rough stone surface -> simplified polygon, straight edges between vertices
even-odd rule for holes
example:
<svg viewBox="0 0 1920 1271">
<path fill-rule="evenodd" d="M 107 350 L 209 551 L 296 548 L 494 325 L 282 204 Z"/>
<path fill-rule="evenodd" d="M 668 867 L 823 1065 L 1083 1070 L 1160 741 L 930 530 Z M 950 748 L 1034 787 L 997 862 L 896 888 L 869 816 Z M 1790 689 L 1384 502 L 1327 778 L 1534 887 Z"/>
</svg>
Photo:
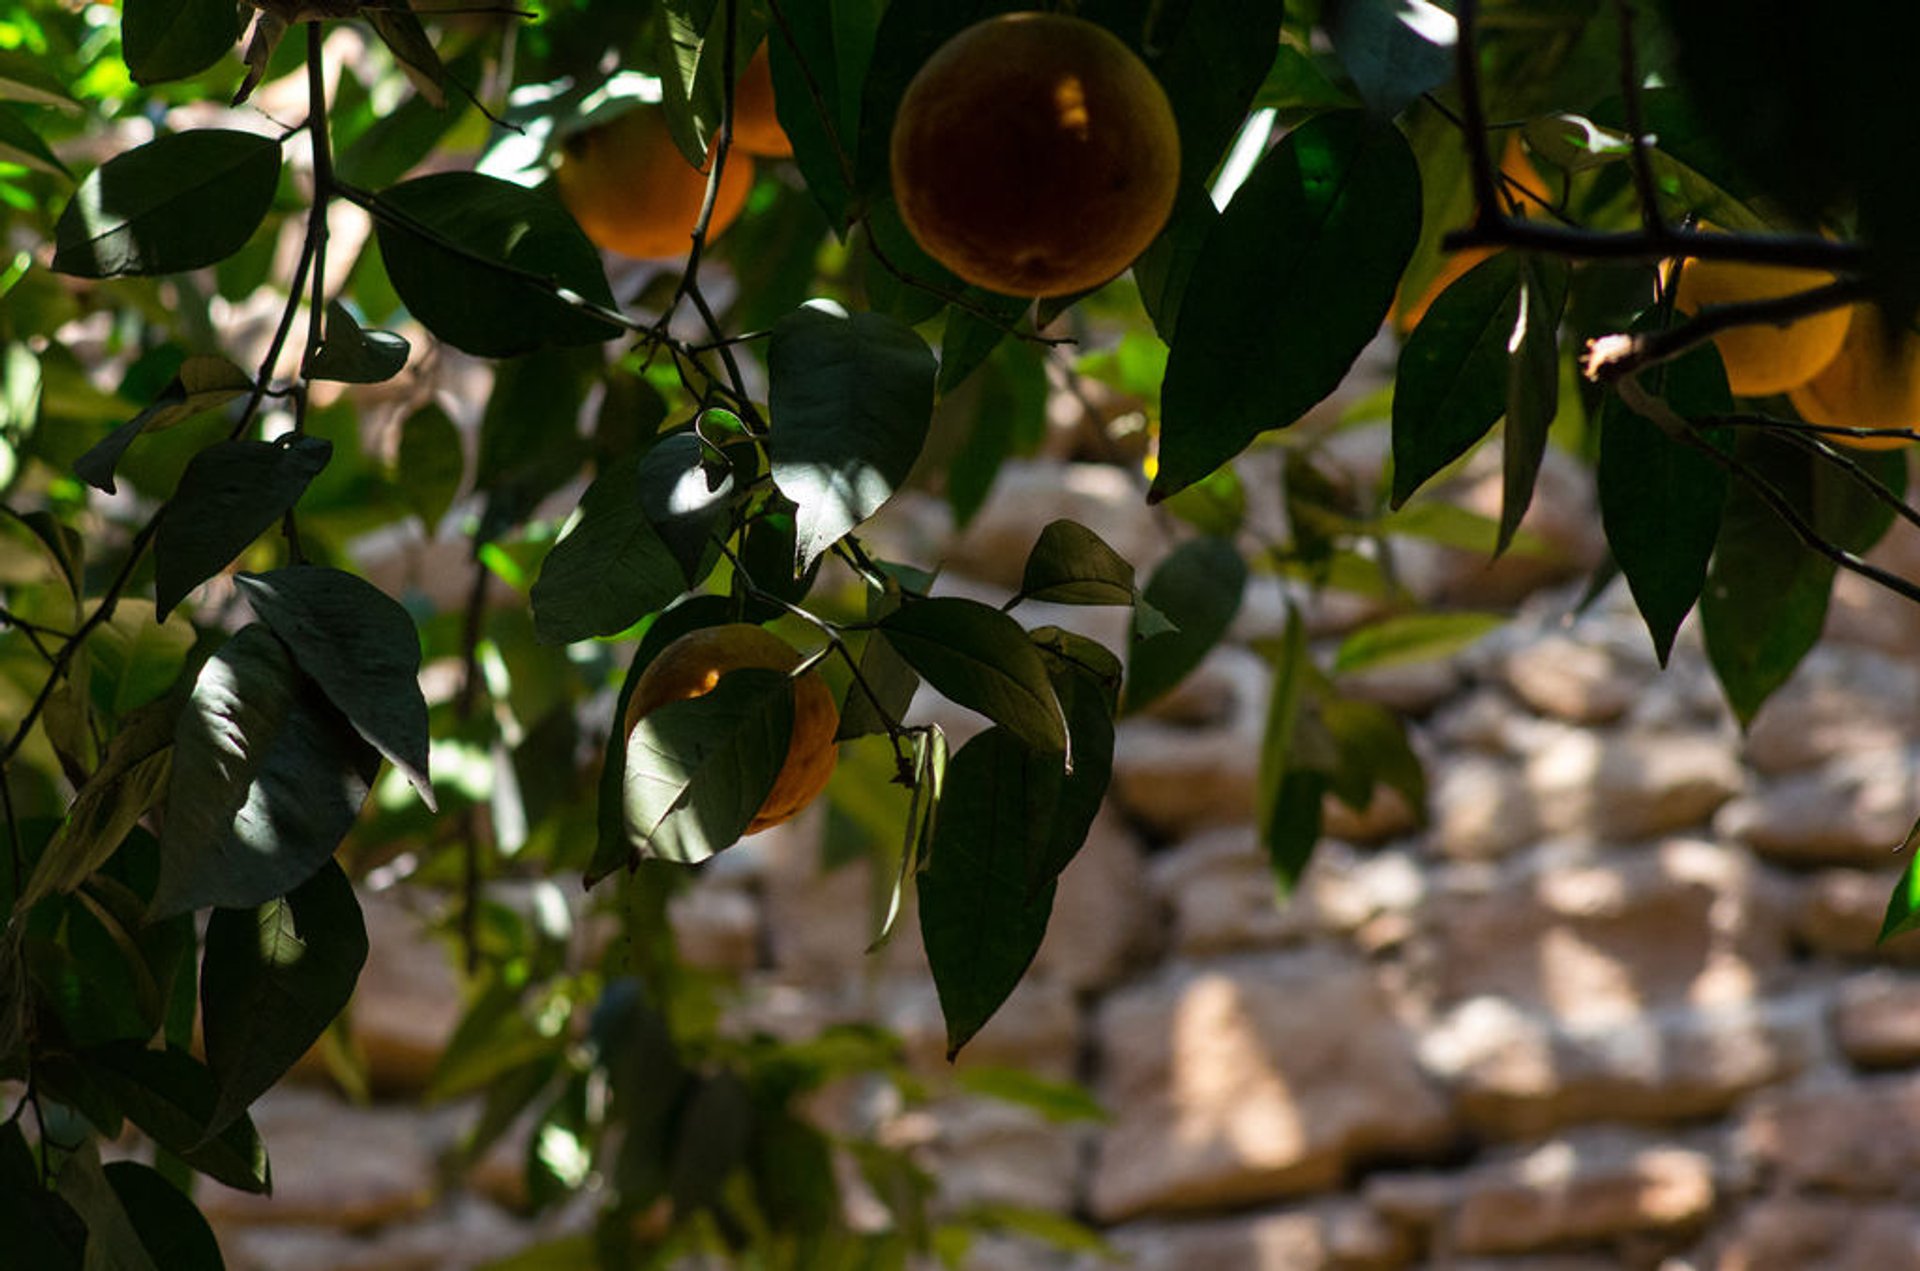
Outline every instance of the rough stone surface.
<svg viewBox="0 0 1920 1271">
<path fill-rule="evenodd" d="M 1786 890 L 1742 853 L 1697 840 L 1675 840 L 1616 851 L 1558 842 L 1503 861 L 1496 870 L 1449 873 L 1422 913 L 1439 946 L 1435 956 L 1443 999 L 1451 1001 L 1492 993 L 1568 1022 L 1634 1017 L 1654 1006 L 1736 1004 L 1750 1000 L 1785 961 L 1789 908 Z"/>
<path fill-rule="evenodd" d="M 1103 1219 L 1281 1197 L 1331 1186 L 1352 1162 L 1381 1154 L 1418 1154 L 1442 1147 L 1451 1131 L 1447 1105 L 1415 1065 L 1409 1037 L 1391 1014 L 1363 965 L 1344 957 L 1302 952 L 1174 971 L 1110 996 L 1100 1010 L 1099 1043 L 1106 1060 L 1099 1091 L 1116 1118 L 1103 1138 L 1091 1183 L 1091 1210 Z"/>
<path fill-rule="evenodd" d="M 1251 821 L 1257 785 L 1261 735 L 1256 718 L 1248 711 L 1228 729 L 1192 729 L 1144 718 L 1123 721 L 1117 730 L 1111 796 L 1126 813 L 1160 836 L 1177 839 L 1209 826 Z"/>
<path fill-rule="evenodd" d="M 1138 1223 L 1121 1226 L 1110 1235 L 1111 1243 L 1132 1271 L 1189 1271 L 1196 1268 L 1245 1268 L 1249 1271 L 1397 1271 L 1411 1260 L 1411 1242 L 1367 1208 L 1353 1203 L 1337 1203 L 1302 1209 L 1291 1209 L 1251 1216 L 1168 1223 Z M 1078 1265 L 1074 1271 L 1093 1271 L 1110 1263 L 1088 1261 Z"/>
<path fill-rule="evenodd" d="M 1850 977 L 1839 986 L 1834 1009 L 1834 1028 L 1841 1049 L 1854 1064 L 1868 1068 L 1901 1067 L 1920 1064 L 1920 976 L 1898 974 L 1877 969 Z"/>
<path fill-rule="evenodd" d="M 1920 1266 L 1920 1211 L 1909 1203 L 1867 1203 L 1838 1198 L 1782 1196 L 1765 1198 L 1747 1207 L 1739 1216 L 1729 1239 L 1723 1242 L 1710 1266 L 1715 1271 L 1889 1271 Z"/>
<path fill-rule="evenodd" d="M 1898 876 L 1898 869 L 1872 873 L 1848 869 L 1830 869 L 1812 875 L 1803 888 L 1794 922 L 1795 935 L 1816 952 L 1848 958 L 1871 958 L 1904 964 L 1920 964 L 1920 933 L 1908 933 L 1881 944 L 1878 939 L 1886 911 L 1887 900 Z"/>
<path fill-rule="evenodd" d="M 1527 783 L 1543 828 L 1558 834 L 1584 833 L 1609 840 L 1627 840 L 1680 831 L 1698 824 L 1741 789 L 1744 778 L 1731 746 L 1711 737 L 1649 733 L 1598 734 L 1571 728 L 1543 729 L 1525 764 Z"/>
<path fill-rule="evenodd" d="M 1920 1166 L 1920 1075 L 1878 1077 L 1855 1083 L 1826 1082 L 1763 1092 L 1755 1097 L 1744 1116 L 1740 1134 L 1742 1145 L 1772 1177 L 1798 1189 L 1861 1193 L 1890 1193 L 1911 1182 Z"/>
<path fill-rule="evenodd" d="M 1674 1122 L 1722 1113 L 1748 1092 L 1798 1074 L 1819 1058 L 1824 1038 L 1821 1003 L 1808 997 L 1773 999 L 1756 1006 L 1700 1010 L 1673 1007 L 1623 1019 L 1565 1027 L 1492 996 L 1464 1002 L 1422 1038 L 1420 1055 L 1431 1071 L 1451 1085 L 1466 1121 L 1485 1133 L 1502 1137 L 1537 1136 L 1582 1121 Z"/>
<path fill-rule="evenodd" d="M 1450 859 L 1483 860 L 1505 855 L 1538 838 L 1542 830 L 1540 811 L 1521 768 L 1507 760 L 1483 755 L 1467 755 L 1442 763 L 1431 787 L 1432 839 L 1437 850 Z"/>
<path fill-rule="evenodd" d="M 1074 519 L 1094 531 L 1146 578 L 1167 543 L 1129 474 L 1113 466 L 1013 460 L 1003 466 L 991 495 L 965 530 L 946 550 L 947 568 L 1010 589 L 1018 588 L 1027 556 L 1045 525 L 1058 518 Z"/>
<path fill-rule="evenodd" d="M 1762 854 L 1797 864 L 1880 863 L 1902 842 L 1920 804 L 1920 780 L 1916 780 L 1916 751 L 1905 748 L 1842 754 L 1809 771 L 1792 773 L 1769 782 L 1754 794 L 1729 803 L 1715 820 L 1716 833 L 1746 842 Z"/>
<path fill-rule="evenodd" d="M 1522 645 L 1507 656 L 1504 667 L 1505 680 L 1520 700 L 1539 713 L 1575 723 L 1598 724 L 1617 720 L 1632 706 L 1657 669 L 1643 636 L 1638 645 L 1622 640 L 1601 642 L 1584 630 L 1576 635 L 1551 635 Z"/>
<path fill-rule="evenodd" d="M 363 1053 L 371 1082 L 381 1090 L 415 1090 L 423 1088 L 460 1019 L 462 999 L 460 980 L 446 945 L 428 936 L 424 918 L 405 907 L 389 893 L 362 892 L 360 897 L 369 939 L 369 954 L 358 985 L 352 1015 L 354 1039 Z"/>
<path fill-rule="evenodd" d="M 1920 669 L 1907 660 L 1864 650 L 1843 650 L 1822 646 L 1812 651 L 1790 680 L 1762 707 L 1746 734 L 1746 755 L 1755 767 L 1770 774 L 1813 767 L 1837 755 L 1898 750 L 1910 738 L 1913 720 L 1920 715 Z"/>
</svg>

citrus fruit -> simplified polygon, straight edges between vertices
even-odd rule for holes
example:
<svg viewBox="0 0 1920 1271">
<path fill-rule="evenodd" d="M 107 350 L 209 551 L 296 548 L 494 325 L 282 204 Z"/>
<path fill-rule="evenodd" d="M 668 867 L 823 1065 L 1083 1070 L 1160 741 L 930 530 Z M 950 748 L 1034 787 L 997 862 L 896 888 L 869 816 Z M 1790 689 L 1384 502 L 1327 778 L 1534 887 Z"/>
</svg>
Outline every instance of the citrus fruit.
<svg viewBox="0 0 1920 1271">
<path fill-rule="evenodd" d="M 1394 329 L 1402 335 L 1410 333 L 1419 323 L 1438 296 L 1472 269 L 1495 254 L 1495 248 L 1475 247 L 1452 253 L 1443 260 L 1439 269 L 1414 301 L 1406 304 L 1397 295 L 1392 310 Z M 1517 136 L 1510 136 L 1502 154 L 1500 172 L 1507 180 L 1518 185 L 1529 197 L 1521 201 L 1524 212 L 1552 202 L 1545 183 L 1527 156 Z"/>
<path fill-rule="evenodd" d="M 1803 419 L 1818 425 L 1872 428 L 1920 428 L 1920 335 L 1905 327 L 1894 329 L 1877 305 L 1854 306 L 1838 354 L 1812 379 L 1790 392 L 1790 399 Z M 1909 439 L 1894 437 L 1851 437 L 1823 434 L 1823 439 L 1864 449 L 1893 449 L 1910 444 Z"/>
<path fill-rule="evenodd" d="M 967 282 L 1015 296 L 1054 296 L 1090 289 L 1126 269 L 1163 227 L 1172 208 L 1179 180 L 1179 141 L 1170 102 L 1150 71 L 1118 38 L 1091 22 L 1061 15 L 1019 12 L 988 19 L 953 36 L 919 69 L 902 98 L 889 144 L 893 190 L 905 223 L 922 249 Z"/>
<path fill-rule="evenodd" d="M 659 106 L 640 106 L 600 125 L 577 132 L 565 140 L 556 178 L 561 198 L 589 238 L 600 247 L 639 259 L 685 255 L 704 199 L 707 177 L 688 163 L 675 144 Z M 752 161 L 746 155 L 734 153 L 727 161 L 708 228 L 708 240 L 717 236 L 742 211 L 752 184 Z"/>
<path fill-rule="evenodd" d="M 792 144 L 777 118 L 767 43 L 763 42 L 756 51 L 736 84 L 733 106 L 733 146 L 750 154 L 776 158 L 792 156 Z"/>
<path fill-rule="evenodd" d="M 1754 325 L 1731 328 L 1714 336 L 1733 394 L 1748 397 L 1768 396 L 1796 388 L 1819 374 L 1838 353 L 1850 327 L 1846 309 L 1835 309 L 1806 317 L 1784 326 Z M 1834 281 L 1833 275 L 1819 271 L 1718 261 L 1690 260 L 1682 262 L 1674 305 L 1689 315 L 1709 306 L 1776 298 Z"/>
<path fill-rule="evenodd" d="M 623 731 L 629 738 L 640 720 L 665 703 L 703 696 L 715 688 L 726 673 L 747 667 L 790 672 L 801 663 L 800 653 L 777 636 L 754 624 L 736 623 L 694 630 L 666 645 L 642 673 L 629 700 Z M 828 687 L 817 670 L 811 670 L 794 680 L 793 722 L 786 758 L 769 792 L 745 832 L 752 834 L 793 818 L 822 792 L 834 769 L 838 753 L 833 741 L 840 721 Z"/>
</svg>

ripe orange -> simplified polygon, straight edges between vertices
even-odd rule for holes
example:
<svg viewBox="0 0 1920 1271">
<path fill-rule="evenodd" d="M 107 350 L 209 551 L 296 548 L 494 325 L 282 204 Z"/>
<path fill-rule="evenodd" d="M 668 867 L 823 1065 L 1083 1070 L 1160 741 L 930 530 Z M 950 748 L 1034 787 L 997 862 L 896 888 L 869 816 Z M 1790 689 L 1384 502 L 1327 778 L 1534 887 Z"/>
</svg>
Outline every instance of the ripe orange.
<svg viewBox="0 0 1920 1271">
<path fill-rule="evenodd" d="M 704 198 L 707 175 L 689 165 L 674 143 L 659 106 L 640 106 L 604 124 L 568 136 L 556 177 L 561 198 L 591 240 L 603 248 L 639 259 L 685 255 Z M 708 229 L 709 242 L 730 224 L 744 207 L 754 178 L 751 158 L 737 153 L 728 157 Z"/>
<path fill-rule="evenodd" d="M 1850 328 L 1847 310 L 1835 309 L 1801 319 L 1786 326 L 1757 325 L 1732 328 L 1715 336 L 1732 393 L 1747 397 L 1769 396 L 1799 387 L 1820 373 L 1838 354 Z M 1689 260 L 1682 263 L 1675 299 L 1676 308 L 1691 315 L 1708 306 L 1773 298 L 1798 292 L 1835 280 L 1833 275 L 1819 271 L 1715 261 Z"/>
<path fill-rule="evenodd" d="M 1494 254 L 1494 248 L 1478 247 L 1455 252 L 1445 258 L 1439 269 L 1413 303 L 1404 303 L 1397 295 L 1392 311 L 1394 329 L 1404 337 L 1417 326 L 1437 297 L 1457 280 Z M 1529 159 L 1517 135 L 1510 135 L 1502 154 L 1500 170 L 1504 178 L 1517 184 L 1537 203 L 1523 200 L 1522 210 L 1530 212 L 1540 204 L 1550 203 L 1551 197 L 1542 178 Z"/>
<path fill-rule="evenodd" d="M 642 718 L 665 703 L 702 696 L 716 687 L 727 672 L 748 667 L 791 672 L 801 661 L 799 653 L 777 636 L 754 624 L 736 623 L 695 630 L 665 646 L 643 672 L 628 703 L 623 730 L 628 737 Z M 827 685 L 817 670 L 811 670 L 794 680 L 794 714 L 787 755 L 773 786 L 745 832 L 752 834 L 791 819 L 822 793 L 838 760 L 834 739 L 840 719 Z"/>
<path fill-rule="evenodd" d="M 1839 352 L 1817 375 L 1789 395 L 1801 418 L 1818 425 L 1875 428 L 1920 428 L 1920 336 L 1909 327 L 1891 327 L 1884 312 L 1875 305 L 1854 306 Z M 1905 438 L 1851 437 L 1821 434 L 1825 440 L 1864 449 L 1891 449 L 1912 444 Z"/>
<path fill-rule="evenodd" d="M 750 154 L 776 158 L 792 156 L 792 144 L 777 118 L 767 43 L 763 42 L 756 51 L 736 84 L 733 106 L 733 146 Z"/>
<path fill-rule="evenodd" d="M 893 189 L 907 227 L 923 249 L 967 282 L 1015 296 L 1054 296 L 1090 289 L 1126 269 L 1164 226 L 1176 196 L 1180 163 L 1178 131 L 1169 101 L 1151 72 L 1118 38 L 1091 22 L 1061 15 L 1018 12 L 989 19 L 960 32 L 933 54 L 909 84 L 895 120 L 890 145 Z"/>
</svg>

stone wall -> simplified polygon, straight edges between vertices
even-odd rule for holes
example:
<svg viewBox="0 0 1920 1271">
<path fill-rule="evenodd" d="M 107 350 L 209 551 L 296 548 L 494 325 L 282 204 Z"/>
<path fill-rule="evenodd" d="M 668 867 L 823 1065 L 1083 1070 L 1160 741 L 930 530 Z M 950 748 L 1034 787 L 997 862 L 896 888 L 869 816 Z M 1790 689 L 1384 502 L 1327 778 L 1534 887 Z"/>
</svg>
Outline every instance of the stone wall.
<svg viewBox="0 0 1920 1271">
<path fill-rule="evenodd" d="M 1186 1269 L 1888 1271 L 1920 1265 L 1920 942 L 1873 943 L 1903 836 L 1920 804 L 1916 613 L 1846 578 L 1837 591 L 1830 638 L 1743 737 L 1723 706 L 1691 627 L 1663 672 L 1621 587 L 1570 620 L 1598 529 L 1582 474 L 1554 459 L 1529 525 L 1558 553 L 1499 564 L 1438 550 L 1410 556 L 1423 595 L 1440 603 L 1525 597 L 1514 623 L 1449 661 L 1379 671 L 1352 688 L 1412 713 L 1433 794 L 1428 828 L 1383 792 L 1363 817 L 1330 808 L 1330 833 L 1296 895 L 1279 905 L 1249 824 L 1268 672 L 1246 642 L 1277 631 L 1285 597 L 1273 580 L 1256 580 L 1229 643 L 1157 711 L 1121 725 L 1113 793 L 1086 849 L 1064 877 L 1049 939 L 1028 979 L 961 1060 L 1083 1080 L 1111 1112 L 1105 1125 L 1056 1125 L 1004 1104 L 954 1094 L 912 1112 L 853 1101 L 822 1112 L 922 1151 L 952 1207 L 993 1200 L 1054 1207 L 1096 1224 L 1141 1271 Z M 454 972 L 396 895 L 368 895 L 374 954 L 354 1015 L 384 1096 L 360 1108 L 316 1087 L 275 1091 L 260 1114 L 280 1186 L 271 1203 L 202 1188 L 236 1269 L 374 1271 L 468 1267 L 526 1242 L 509 1158 L 452 1180 L 436 1164 L 472 1112 L 416 1109 L 407 1099 L 458 1009 Z M 928 1073 L 942 1073 L 940 1016 L 911 930 L 876 957 L 863 954 L 869 883 L 857 865 L 821 872 L 816 818 L 758 837 L 720 859 L 675 911 L 689 957 L 742 975 L 742 1018 L 799 1035 L 831 1019 L 877 1019 L 900 1031 Z M 1082 518 L 1137 561 L 1165 551 L 1167 528 L 1116 470 L 1039 464 L 1010 473 L 987 512 L 947 553 L 949 590 L 997 597 L 1042 524 L 1058 514 Z M 1083 1268 L 1096 1263 L 999 1237 L 975 1249 L 978 1268 Z M 939 513 L 923 505 L 891 528 L 920 560 L 941 537 Z M 1362 610 L 1330 600 L 1309 610 L 1317 637 L 1333 640 Z M 1119 646 L 1122 614 L 1051 612 Z M 1454 489 L 1469 505 L 1497 490 L 1497 465 Z M 1894 568 L 1920 567 L 1911 535 L 1880 550 Z M 943 708 L 958 736 L 977 726 Z"/>
</svg>

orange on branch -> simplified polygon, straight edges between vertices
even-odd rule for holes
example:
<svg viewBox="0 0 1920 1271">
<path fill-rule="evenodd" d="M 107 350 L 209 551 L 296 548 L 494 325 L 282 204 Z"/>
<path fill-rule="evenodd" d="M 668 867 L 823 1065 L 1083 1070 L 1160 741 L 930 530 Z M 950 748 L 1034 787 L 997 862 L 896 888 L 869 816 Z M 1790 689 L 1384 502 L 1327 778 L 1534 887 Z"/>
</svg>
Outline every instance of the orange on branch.
<svg viewBox="0 0 1920 1271">
<path fill-rule="evenodd" d="M 768 46 L 764 41 L 756 51 L 736 84 L 733 105 L 733 143 L 736 148 L 751 154 L 774 158 L 790 157 L 793 152 L 792 144 L 777 117 Z"/>
<path fill-rule="evenodd" d="M 1836 309 L 1804 317 L 1785 326 L 1754 325 L 1731 328 L 1714 336 L 1733 394 L 1749 397 L 1769 396 L 1799 387 L 1820 373 L 1839 352 L 1850 328 L 1847 310 Z M 1674 301 L 1679 310 L 1692 315 L 1707 307 L 1782 297 L 1835 281 L 1832 274 L 1813 270 L 1689 259 L 1682 264 Z"/>
<path fill-rule="evenodd" d="M 624 719 L 623 734 L 629 738 L 640 720 L 666 703 L 700 697 L 714 689 L 728 671 L 753 667 L 791 673 L 801 662 L 800 653 L 777 636 L 754 624 L 736 623 L 695 630 L 665 646 L 643 672 L 632 693 Z M 834 742 L 840 719 L 827 684 L 816 669 L 794 679 L 793 723 L 786 758 L 771 789 L 745 832 L 751 834 L 782 823 L 797 815 L 823 791 L 835 767 L 838 752 Z"/>
<path fill-rule="evenodd" d="M 1404 337 L 1417 326 L 1438 296 L 1476 266 L 1496 254 L 1492 247 L 1476 247 L 1448 254 L 1423 290 L 1410 303 L 1397 294 L 1391 310 L 1394 329 Z M 1526 215 L 1552 202 L 1544 181 L 1529 159 L 1516 133 L 1510 135 L 1502 154 L 1500 169 L 1503 199 L 1513 197 Z"/>
<path fill-rule="evenodd" d="M 1125 270 L 1166 224 L 1178 189 L 1180 156 L 1176 123 L 1168 99 L 1151 72 L 1120 39 L 1089 21 L 1055 14 L 1017 13 L 989 19 L 960 32 L 934 53 L 909 84 L 894 122 L 890 150 L 893 191 L 911 235 L 926 252 L 969 283 L 1014 296 L 1056 296 L 1093 288 Z"/>
<path fill-rule="evenodd" d="M 1853 308 L 1839 351 L 1815 377 L 1792 391 L 1789 397 L 1802 418 L 1811 423 L 1832 427 L 1920 429 L 1920 335 L 1907 326 L 1892 327 L 1883 311 L 1870 304 Z M 1911 444 L 1908 439 L 1896 437 L 1852 437 L 1822 433 L 1824 440 L 1865 449 L 1892 449 Z"/>
<path fill-rule="evenodd" d="M 561 198 L 591 240 L 602 248 L 642 259 L 685 255 L 705 197 L 707 174 L 690 166 L 675 144 L 659 106 L 640 106 L 608 122 L 574 134 L 565 140 L 556 178 Z M 754 178 L 751 159 L 737 152 L 728 157 L 708 227 L 709 242 L 735 220 L 745 205 Z"/>
</svg>

